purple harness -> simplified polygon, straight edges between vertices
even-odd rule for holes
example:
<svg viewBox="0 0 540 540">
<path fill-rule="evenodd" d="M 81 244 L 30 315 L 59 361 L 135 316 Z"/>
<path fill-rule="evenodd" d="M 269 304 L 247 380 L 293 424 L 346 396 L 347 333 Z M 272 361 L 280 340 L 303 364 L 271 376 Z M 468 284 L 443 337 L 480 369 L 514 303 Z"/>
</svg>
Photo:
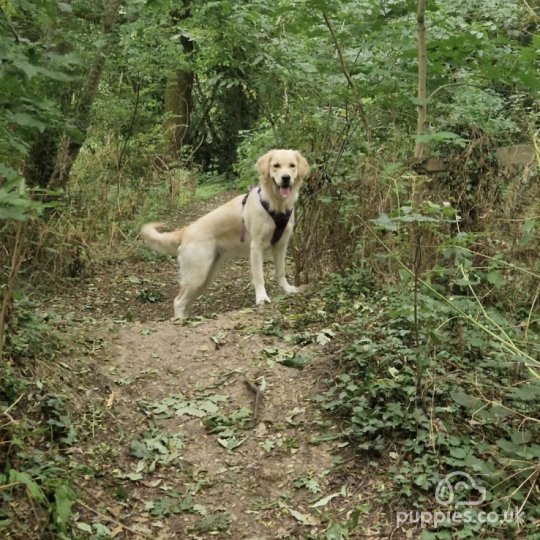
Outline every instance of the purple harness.
<svg viewBox="0 0 540 540">
<path fill-rule="evenodd" d="M 292 209 L 285 212 L 277 212 L 271 209 L 269 203 L 261 198 L 261 187 L 259 186 L 257 190 L 260 202 L 263 207 L 273 220 L 275 224 L 275 229 L 271 241 L 272 246 L 278 242 L 282 236 L 291 216 L 293 211 Z M 246 229 L 245 223 L 242 217 L 243 222 L 241 232 L 240 239 L 243 243 L 245 241 Z M 244 197 L 242 201 L 242 211 L 244 209 L 247 199 L 253 188 L 249 188 L 248 192 Z"/>
</svg>

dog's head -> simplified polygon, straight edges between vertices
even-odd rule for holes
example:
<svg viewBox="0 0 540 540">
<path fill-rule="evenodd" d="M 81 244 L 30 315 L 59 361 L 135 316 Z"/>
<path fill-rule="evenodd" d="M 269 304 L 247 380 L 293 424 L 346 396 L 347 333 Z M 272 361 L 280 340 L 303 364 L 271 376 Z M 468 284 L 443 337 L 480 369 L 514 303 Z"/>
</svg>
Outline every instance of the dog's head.
<svg viewBox="0 0 540 540">
<path fill-rule="evenodd" d="M 260 181 L 275 192 L 277 192 L 283 199 L 287 199 L 293 192 L 297 192 L 302 179 L 309 173 L 309 166 L 306 160 L 298 151 L 283 149 L 275 149 L 268 152 L 257 160 L 256 167 L 260 174 Z"/>
</svg>

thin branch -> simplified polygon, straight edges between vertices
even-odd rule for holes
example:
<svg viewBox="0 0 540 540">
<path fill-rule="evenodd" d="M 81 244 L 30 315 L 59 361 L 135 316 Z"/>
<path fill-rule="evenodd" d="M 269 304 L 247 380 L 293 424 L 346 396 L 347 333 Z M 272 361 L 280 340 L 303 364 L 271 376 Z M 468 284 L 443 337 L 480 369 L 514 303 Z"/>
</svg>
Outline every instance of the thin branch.
<svg viewBox="0 0 540 540">
<path fill-rule="evenodd" d="M 528 421 L 534 423 L 540 424 L 540 419 L 528 416 L 516 410 L 506 406 L 502 403 L 491 400 L 484 394 L 480 386 L 476 385 L 476 388 L 478 391 L 482 400 L 484 400 L 484 405 L 475 412 L 473 416 L 477 414 L 480 410 L 490 405 L 499 407 L 523 419 L 523 421 Z"/>
<path fill-rule="evenodd" d="M 450 83 L 442 85 L 438 87 L 433 91 L 428 96 L 426 101 L 429 102 L 433 97 L 436 94 L 440 91 L 447 88 L 451 87 L 460 86 L 465 86 L 477 88 L 485 92 L 486 88 L 480 85 L 475 84 L 466 82 L 456 82 L 454 83 Z"/>
<path fill-rule="evenodd" d="M 4 411 L 1 413 L 4 414 L 4 415 L 9 413 L 21 400 L 25 395 L 25 393 L 23 393 Z"/>
<path fill-rule="evenodd" d="M 13 294 L 18 275 L 18 271 L 22 261 L 23 239 L 24 222 L 18 222 L 16 226 L 16 233 L 15 238 L 6 286 L 4 292 L 0 313 L 0 365 L 2 364 L 4 348 L 5 332 L 11 306 Z"/>
<path fill-rule="evenodd" d="M 132 134 L 136 117 L 138 112 L 140 97 L 140 84 L 137 82 L 136 89 L 135 102 L 127 134 L 126 134 L 123 145 L 120 152 L 117 162 L 117 169 L 120 174 L 123 165 L 122 161 L 127 147 L 128 142 Z"/>
<path fill-rule="evenodd" d="M 79 499 L 75 502 L 87 510 L 93 513 L 99 517 L 103 519 L 107 520 L 117 525 L 126 531 L 130 532 L 137 536 L 145 538 L 152 538 L 148 534 L 138 531 L 127 526 L 115 519 L 107 515 L 102 513 L 87 505 Z"/>
<path fill-rule="evenodd" d="M 529 13 L 531 17 L 538 21 L 540 21 L 540 17 L 532 8 L 528 3 L 527 0 L 523 0 L 524 3 L 526 7 L 526 9 Z"/>
<path fill-rule="evenodd" d="M 0 6 L 0 12 L 6 22 L 6 24 L 11 32 L 17 44 L 20 44 L 20 38 L 15 29 L 10 19 L 7 15 L 3 7 Z"/>
<path fill-rule="evenodd" d="M 535 480 L 531 482 L 531 486 L 523 502 L 518 511 L 518 513 L 521 513 L 531 494 L 533 489 L 536 485 L 537 480 L 540 473 L 540 469 L 537 469 L 535 474 L 536 474 Z M 523 482 L 517 489 L 516 491 L 520 489 L 524 484 Z M 527 482 L 530 479 L 532 475 L 527 478 Z"/>
<path fill-rule="evenodd" d="M 359 94 L 355 84 L 346 65 L 341 44 L 340 44 L 330 19 L 324 11 L 322 13 L 324 20 L 333 40 L 339 59 L 342 71 L 353 94 L 358 111 L 364 126 L 367 141 L 370 142 L 371 138 L 370 129 L 366 114 Z"/>
<path fill-rule="evenodd" d="M 21 484 L 20 480 L 16 482 L 13 482 L 8 484 L 0 485 L 0 490 L 3 490 L 11 488 Z"/>
<path fill-rule="evenodd" d="M 526 341 L 528 337 L 528 333 L 531 322 L 534 309 L 535 306 L 540 294 L 540 282 L 537 287 L 535 295 L 531 305 L 525 326 L 524 335 L 524 340 Z"/>
<path fill-rule="evenodd" d="M 417 9 L 417 37 L 418 59 L 418 87 L 417 94 L 418 100 L 417 115 L 417 139 L 415 145 L 414 156 L 416 160 L 421 160 L 424 150 L 425 144 L 418 139 L 424 133 L 427 116 L 426 83 L 427 75 L 427 68 L 425 26 L 425 16 L 426 0 L 418 0 Z"/>
<path fill-rule="evenodd" d="M 263 399 L 265 389 L 266 385 L 264 378 L 261 381 L 260 386 L 258 386 L 252 382 L 247 378 L 245 378 L 244 382 L 247 387 L 255 396 L 252 415 L 253 425 L 257 423 L 259 416 L 259 411 L 261 403 Z"/>
</svg>

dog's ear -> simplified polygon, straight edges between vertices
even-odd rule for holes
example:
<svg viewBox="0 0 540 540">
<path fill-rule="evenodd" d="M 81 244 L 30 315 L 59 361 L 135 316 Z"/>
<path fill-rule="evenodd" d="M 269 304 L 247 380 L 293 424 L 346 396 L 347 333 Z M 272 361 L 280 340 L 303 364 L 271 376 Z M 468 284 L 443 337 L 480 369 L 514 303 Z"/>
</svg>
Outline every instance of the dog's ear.
<svg viewBox="0 0 540 540">
<path fill-rule="evenodd" d="M 258 159 L 255 166 L 261 177 L 265 179 L 269 178 L 269 172 L 270 162 L 273 150 L 271 150 L 265 154 Z"/>
<path fill-rule="evenodd" d="M 299 173 L 300 178 L 304 178 L 308 174 L 310 169 L 309 165 L 307 161 L 302 155 L 300 152 L 296 151 Z"/>
</svg>

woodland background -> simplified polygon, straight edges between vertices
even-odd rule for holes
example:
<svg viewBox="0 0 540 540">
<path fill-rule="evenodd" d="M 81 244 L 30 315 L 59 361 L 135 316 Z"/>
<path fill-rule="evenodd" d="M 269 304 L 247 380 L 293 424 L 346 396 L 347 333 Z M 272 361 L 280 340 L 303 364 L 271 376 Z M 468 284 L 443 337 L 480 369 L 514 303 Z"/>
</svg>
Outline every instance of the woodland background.
<svg viewBox="0 0 540 540">
<path fill-rule="evenodd" d="M 301 0 L 253 1 L 151 0 L 111 1 L 0 0 L 0 304 L 0 401 L 5 412 L 0 421 L 0 526 L 11 527 L 11 502 L 23 494 L 51 512 L 47 532 L 70 539 L 69 526 L 56 520 L 61 510 L 69 516 L 73 471 L 48 473 L 36 465 L 30 449 L 41 444 L 36 428 L 60 421 L 59 408 L 43 407 L 22 422 L 13 421 L 13 410 L 32 383 L 35 366 L 59 357 L 62 346 L 54 313 L 47 311 L 47 295 L 65 287 L 76 287 L 113 260 L 127 264 L 141 254 L 136 238 L 142 224 L 221 190 L 241 192 L 256 180 L 253 164 L 269 147 L 301 149 L 312 165 L 299 206 L 291 269 L 298 283 L 317 284 L 297 331 L 324 318 L 334 334 L 336 371 L 319 407 L 342 422 L 344 437 L 387 472 L 390 489 L 380 500 L 391 508 L 410 498 L 430 508 L 438 479 L 456 468 L 481 478 L 491 494 L 488 508 L 499 511 L 515 505 L 526 513 L 526 524 L 488 532 L 471 525 L 423 533 L 425 538 L 540 537 L 539 445 L 540 345 L 540 165 L 538 53 L 540 49 L 539 6 L 525 0 Z M 353 521 L 339 525 L 342 539 L 354 530 Z M 4 486 L 24 485 L 26 495 Z"/>
</svg>

